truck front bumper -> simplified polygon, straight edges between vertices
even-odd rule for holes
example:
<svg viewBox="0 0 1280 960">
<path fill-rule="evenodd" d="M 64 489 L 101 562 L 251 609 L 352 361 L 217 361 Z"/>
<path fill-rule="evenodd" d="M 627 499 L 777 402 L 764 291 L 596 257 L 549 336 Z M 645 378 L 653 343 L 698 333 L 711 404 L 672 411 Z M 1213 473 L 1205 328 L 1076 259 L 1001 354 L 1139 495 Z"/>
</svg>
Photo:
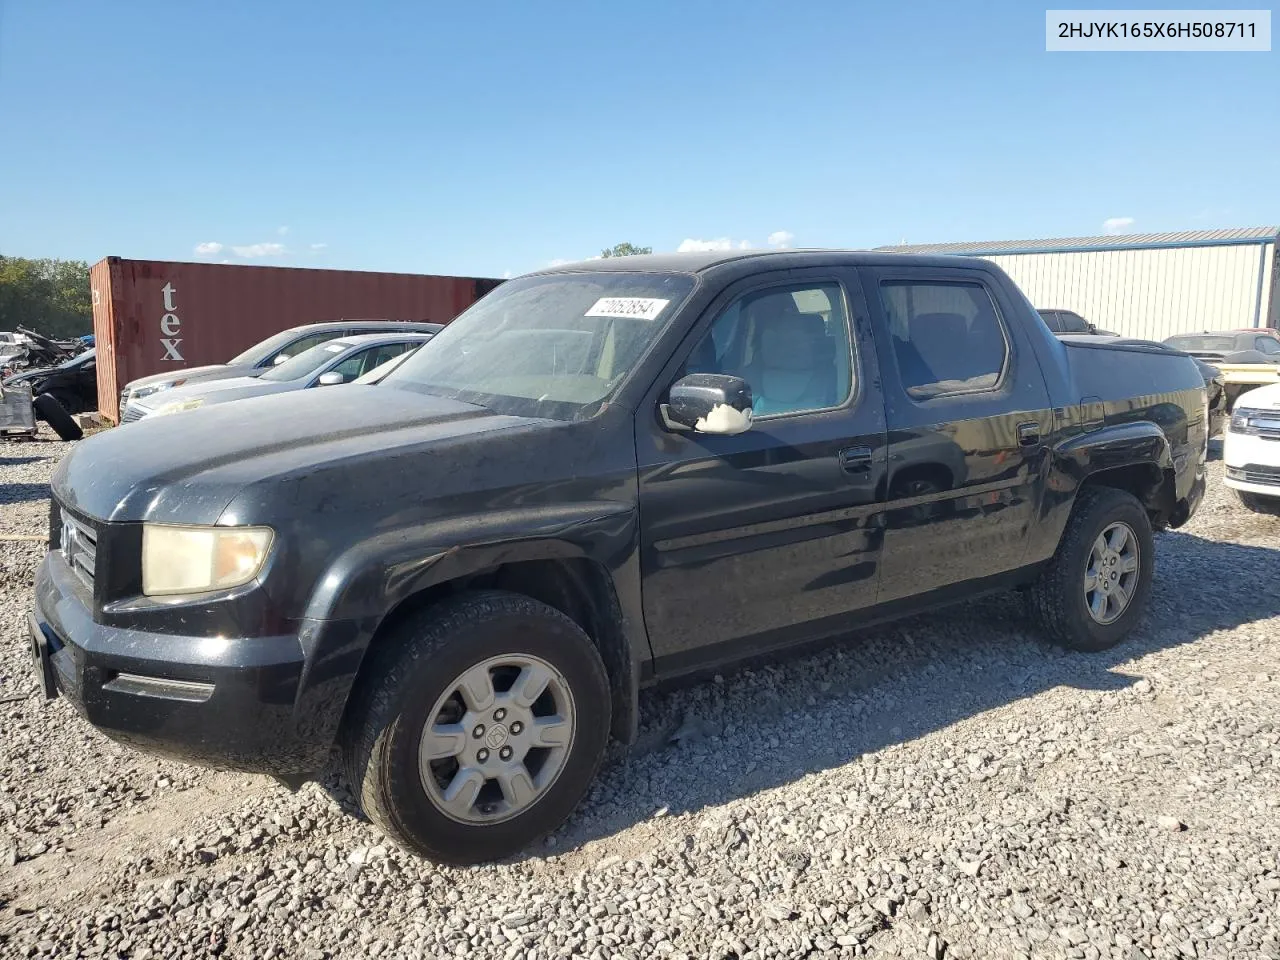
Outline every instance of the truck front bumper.
<svg viewBox="0 0 1280 960">
<path fill-rule="evenodd" d="M 336 705 L 326 684 L 317 685 L 307 651 L 316 649 L 322 625 L 304 621 L 299 634 L 245 638 L 177 636 L 108 626 L 95 622 L 70 569 L 58 552 L 48 553 L 36 576 L 34 607 L 28 619 L 29 645 L 39 684 L 48 697 L 64 696 L 85 719 L 113 739 L 152 753 L 200 765 L 294 777 L 324 769 L 351 680 L 346 676 Z"/>
</svg>

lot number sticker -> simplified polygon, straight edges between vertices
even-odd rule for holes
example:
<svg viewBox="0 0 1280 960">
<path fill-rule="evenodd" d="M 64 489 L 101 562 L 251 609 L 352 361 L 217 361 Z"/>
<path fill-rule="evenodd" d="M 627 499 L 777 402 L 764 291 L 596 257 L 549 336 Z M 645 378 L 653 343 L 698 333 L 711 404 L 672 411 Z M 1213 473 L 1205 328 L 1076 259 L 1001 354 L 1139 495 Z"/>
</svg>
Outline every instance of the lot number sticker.
<svg viewBox="0 0 1280 960">
<path fill-rule="evenodd" d="M 653 320 L 657 318 L 668 303 L 669 299 L 634 297 L 605 297 L 598 300 L 585 313 L 585 317 L 604 317 L 633 318 L 647 320 Z"/>
</svg>

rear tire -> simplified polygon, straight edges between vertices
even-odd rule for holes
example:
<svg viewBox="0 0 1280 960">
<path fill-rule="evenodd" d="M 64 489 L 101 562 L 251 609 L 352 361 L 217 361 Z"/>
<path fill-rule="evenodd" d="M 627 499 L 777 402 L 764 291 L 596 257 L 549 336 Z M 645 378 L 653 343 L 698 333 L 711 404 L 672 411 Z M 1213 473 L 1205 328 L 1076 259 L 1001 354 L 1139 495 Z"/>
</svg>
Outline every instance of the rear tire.
<svg viewBox="0 0 1280 960">
<path fill-rule="evenodd" d="M 1149 598 L 1154 570 L 1154 544 L 1149 517 L 1139 501 L 1126 491 L 1104 487 L 1086 487 L 1080 490 L 1055 555 L 1028 592 L 1030 607 L 1043 632 L 1056 643 L 1073 650 L 1100 651 L 1114 647 L 1128 635 L 1142 617 Z"/>
<path fill-rule="evenodd" d="M 58 401 L 55 397 L 49 394 L 39 394 L 33 400 L 33 406 L 38 417 L 44 420 L 63 441 L 73 441 L 81 439 L 83 435 L 82 429 Z"/>
<path fill-rule="evenodd" d="M 1237 497 L 1243 506 L 1251 512 L 1268 515 L 1280 515 L 1280 497 L 1270 497 L 1240 490 L 1236 490 Z"/>
<path fill-rule="evenodd" d="M 378 639 L 362 674 L 344 730 L 342 749 L 347 778 L 366 815 L 406 849 L 442 864 L 469 865 L 512 856 L 562 824 L 582 799 L 602 761 L 609 737 L 611 704 L 607 674 L 597 649 L 576 623 L 556 609 L 520 594 L 491 591 L 449 599 L 402 623 Z M 547 686 L 526 705 L 526 677 L 530 695 L 543 677 Z"/>
</svg>

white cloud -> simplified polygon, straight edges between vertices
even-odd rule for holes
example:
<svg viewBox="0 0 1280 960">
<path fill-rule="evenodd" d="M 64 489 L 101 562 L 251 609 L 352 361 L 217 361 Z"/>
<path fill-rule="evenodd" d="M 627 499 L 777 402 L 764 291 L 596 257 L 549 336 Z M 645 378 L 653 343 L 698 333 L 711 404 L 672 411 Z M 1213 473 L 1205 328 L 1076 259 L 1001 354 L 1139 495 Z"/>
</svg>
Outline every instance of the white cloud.
<svg viewBox="0 0 1280 960">
<path fill-rule="evenodd" d="M 220 253 L 224 248 L 223 244 L 213 241 L 200 243 L 195 246 L 194 251 L 197 255 L 210 256 Z"/>
<path fill-rule="evenodd" d="M 502 273 L 502 279 L 510 279 L 512 276 L 512 272 L 509 268 Z"/>
<path fill-rule="evenodd" d="M 1112 217 L 1104 220 L 1102 226 L 1104 233 L 1113 235 L 1121 233 L 1134 225 L 1135 221 L 1133 217 Z"/>
<path fill-rule="evenodd" d="M 309 245 L 311 250 L 316 251 L 322 250 L 327 248 L 328 244 L 323 242 L 313 243 Z"/>
<path fill-rule="evenodd" d="M 771 233 L 766 240 L 771 247 L 782 249 L 789 248 L 795 238 L 792 232 L 785 230 L 779 230 Z"/>
<path fill-rule="evenodd" d="M 560 258 L 554 258 L 549 261 L 548 266 L 553 268 L 573 262 L 572 260 Z"/>
<path fill-rule="evenodd" d="M 238 257 L 249 258 L 279 256 L 285 253 L 286 249 L 283 244 L 275 242 L 264 242 L 241 246 L 232 246 L 232 250 Z"/>
<path fill-rule="evenodd" d="M 721 238 L 709 240 L 687 238 L 677 247 L 677 252 L 706 252 L 727 251 L 732 249 L 733 243 L 729 238 Z"/>
<path fill-rule="evenodd" d="M 278 235 L 283 236 L 288 234 L 290 228 L 287 226 L 280 226 L 277 230 Z"/>
<path fill-rule="evenodd" d="M 751 241 L 747 240 L 743 240 L 738 243 L 738 249 L 743 250 L 753 249 L 754 246 Z"/>
</svg>

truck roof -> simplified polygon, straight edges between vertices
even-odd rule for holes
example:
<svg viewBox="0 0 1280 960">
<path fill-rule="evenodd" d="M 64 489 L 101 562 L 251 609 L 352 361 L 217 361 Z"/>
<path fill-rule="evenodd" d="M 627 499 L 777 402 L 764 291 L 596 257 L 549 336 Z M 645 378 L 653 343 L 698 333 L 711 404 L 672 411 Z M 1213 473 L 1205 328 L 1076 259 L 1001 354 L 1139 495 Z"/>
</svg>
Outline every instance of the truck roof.
<svg viewBox="0 0 1280 960">
<path fill-rule="evenodd" d="M 970 257 L 890 253 L 850 249 L 821 249 L 703 251 L 683 253 L 668 253 L 599 258 L 563 264 L 536 273 L 543 274 L 597 271 L 620 272 L 673 272 L 696 273 L 725 264 L 756 260 L 765 268 L 783 268 L 838 263 L 849 265 L 874 266 L 913 265 L 943 267 L 981 266 L 989 269 L 993 265 L 988 261 Z"/>
</svg>

